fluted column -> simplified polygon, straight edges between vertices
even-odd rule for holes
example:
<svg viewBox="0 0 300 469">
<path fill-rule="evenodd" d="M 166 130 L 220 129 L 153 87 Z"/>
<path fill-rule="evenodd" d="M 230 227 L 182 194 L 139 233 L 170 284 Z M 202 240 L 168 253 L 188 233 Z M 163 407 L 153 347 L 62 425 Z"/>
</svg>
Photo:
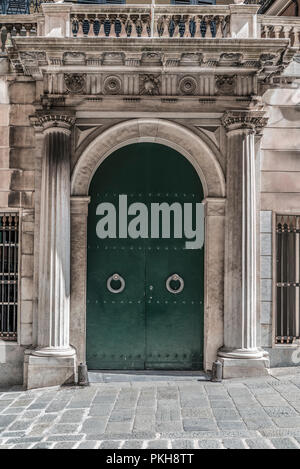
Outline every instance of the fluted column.
<svg viewBox="0 0 300 469">
<path fill-rule="evenodd" d="M 218 353 L 219 357 L 235 359 L 262 359 L 265 354 L 261 349 L 257 348 L 256 332 L 256 285 L 257 281 L 256 256 L 256 193 L 257 189 L 255 178 L 255 134 L 267 123 L 262 111 L 231 111 L 224 114 L 222 122 L 227 133 L 227 194 L 225 232 L 225 271 L 224 316 L 224 346 Z M 241 362 L 233 363 L 236 371 Z M 243 370 L 238 370 L 237 375 L 243 374 Z M 224 361 L 224 366 L 228 365 Z"/>
<path fill-rule="evenodd" d="M 69 346 L 70 290 L 70 136 L 73 119 L 68 116 L 60 115 L 47 115 L 39 118 L 39 122 L 42 126 L 45 137 L 45 152 L 42 164 L 40 222 L 39 265 L 38 325 L 38 346 L 34 353 L 39 356 L 46 355 L 59 355 L 68 356 L 74 354 L 74 349 Z"/>
</svg>

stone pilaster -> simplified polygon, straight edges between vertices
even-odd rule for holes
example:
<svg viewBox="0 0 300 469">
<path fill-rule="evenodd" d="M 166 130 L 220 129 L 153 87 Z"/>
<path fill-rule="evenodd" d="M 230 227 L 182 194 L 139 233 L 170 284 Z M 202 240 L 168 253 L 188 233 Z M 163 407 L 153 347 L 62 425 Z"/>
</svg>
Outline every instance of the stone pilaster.
<svg viewBox="0 0 300 469">
<path fill-rule="evenodd" d="M 74 120 L 71 116 L 58 114 L 39 115 L 34 123 L 36 128 L 44 137 L 44 148 L 41 167 L 40 212 L 38 280 L 37 329 L 37 347 L 25 356 L 25 375 L 27 388 L 56 385 L 74 381 L 76 376 L 76 354 L 69 342 L 70 316 L 70 141 L 71 129 Z"/>
<path fill-rule="evenodd" d="M 256 337 L 257 333 L 256 328 L 257 305 L 256 298 L 256 196 L 255 165 L 255 136 L 267 122 L 263 111 L 231 111 L 224 114 L 222 121 L 227 133 L 228 142 L 227 159 L 227 192 L 225 234 L 225 277 L 224 300 L 224 346 L 218 353 L 223 362 L 223 377 L 232 377 L 267 374 L 268 361 L 264 351 L 257 347 Z"/>
</svg>

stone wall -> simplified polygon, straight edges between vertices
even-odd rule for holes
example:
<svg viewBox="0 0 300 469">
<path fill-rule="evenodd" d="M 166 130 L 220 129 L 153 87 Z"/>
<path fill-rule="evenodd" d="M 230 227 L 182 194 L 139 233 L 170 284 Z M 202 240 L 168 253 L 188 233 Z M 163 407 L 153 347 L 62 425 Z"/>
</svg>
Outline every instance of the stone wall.
<svg viewBox="0 0 300 469">
<path fill-rule="evenodd" d="M 281 89 L 268 91 L 264 97 L 267 104 L 269 119 L 268 125 L 265 130 L 261 145 L 261 238 L 261 310 L 260 314 L 261 332 L 261 343 L 270 353 L 271 366 L 293 366 L 291 355 L 295 350 L 295 345 L 274 345 L 275 325 L 274 321 L 275 311 L 274 299 L 276 298 L 275 286 L 275 265 L 274 252 L 276 240 L 274 234 L 276 214 L 300 214 L 300 114 L 297 106 L 300 101 L 300 95 L 296 83 L 292 86 L 283 85 Z M 300 65 L 294 62 L 284 74 L 300 76 Z"/>
<path fill-rule="evenodd" d="M 0 211 L 18 212 L 20 216 L 20 247 L 19 258 L 20 264 L 19 275 L 18 322 L 18 342 L 12 342 L 0 341 L 0 385 L 22 384 L 23 380 L 23 369 L 24 349 L 32 344 L 33 278 L 33 255 L 34 221 L 34 136 L 32 127 L 30 126 L 29 117 L 34 111 L 33 103 L 35 99 L 35 83 L 32 79 L 15 77 L 10 81 L 8 74 L 5 78 L 2 74 L 0 82 Z M 0 59 L 1 72 L 6 65 L 5 59 Z"/>
</svg>

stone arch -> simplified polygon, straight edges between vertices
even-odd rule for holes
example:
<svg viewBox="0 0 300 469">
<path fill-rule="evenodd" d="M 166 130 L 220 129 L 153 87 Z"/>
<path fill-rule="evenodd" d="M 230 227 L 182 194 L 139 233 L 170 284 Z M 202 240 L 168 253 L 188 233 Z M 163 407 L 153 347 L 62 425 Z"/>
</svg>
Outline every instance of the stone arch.
<svg viewBox="0 0 300 469">
<path fill-rule="evenodd" d="M 105 131 L 93 140 L 84 150 L 76 164 L 72 174 L 71 183 L 71 196 L 88 196 L 89 186 L 95 172 L 104 159 L 118 149 L 129 144 L 141 142 L 148 142 L 159 143 L 171 147 L 180 153 L 188 159 L 194 167 L 200 178 L 204 191 L 204 197 L 225 197 L 225 180 L 223 172 L 218 160 L 210 147 L 197 135 L 190 130 L 176 123 L 167 120 L 157 119 L 133 119 L 115 125 Z"/>
<path fill-rule="evenodd" d="M 120 148 L 133 143 L 149 142 L 161 144 L 172 148 L 180 153 L 188 159 L 195 169 L 200 178 L 203 187 L 206 218 L 205 229 L 206 233 L 205 256 L 204 361 L 204 369 L 211 369 L 212 362 L 216 359 L 217 351 L 223 344 L 224 324 L 223 320 L 224 302 L 224 247 L 225 203 L 226 187 L 224 173 L 213 149 L 199 136 L 183 126 L 171 121 L 160 119 L 148 119 L 134 119 L 119 123 L 107 129 L 86 146 L 73 169 L 71 180 L 71 311 L 70 333 L 71 343 L 76 349 L 79 361 L 85 361 L 86 347 L 85 335 L 86 315 L 86 288 L 87 258 L 86 254 L 87 236 L 86 224 L 83 219 L 88 215 L 89 187 L 94 174 L 103 161 L 111 154 Z"/>
</svg>

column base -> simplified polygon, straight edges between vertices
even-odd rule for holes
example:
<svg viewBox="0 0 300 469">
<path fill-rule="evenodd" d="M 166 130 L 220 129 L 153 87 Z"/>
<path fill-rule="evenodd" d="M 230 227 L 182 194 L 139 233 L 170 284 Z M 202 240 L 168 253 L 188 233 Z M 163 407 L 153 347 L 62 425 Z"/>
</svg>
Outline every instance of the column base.
<svg viewBox="0 0 300 469">
<path fill-rule="evenodd" d="M 270 362 L 267 356 L 264 356 L 260 358 L 225 358 L 219 355 L 219 359 L 222 364 L 223 368 L 223 379 L 236 378 L 252 377 L 265 376 L 269 375 Z"/>
<path fill-rule="evenodd" d="M 24 358 L 24 385 L 26 389 L 31 389 L 69 384 L 75 384 L 77 381 L 77 368 L 76 353 L 73 349 L 73 355 L 56 355 L 53 353 L 50 355 L 44 355 L 40 356 L 35 354 L 35 351 L 30 351 L 26 350 Z"/>
<path fill-rule="evenodd" d="M 224 347 L 218 351 L 218 357 L 223 366 L 223 378 L 237 378 L 261 376 L 268 376 L 270 365 L 268 353 L 264 350 L 258 348 L 248 349 L 228 349 Z"/>
</svg>

